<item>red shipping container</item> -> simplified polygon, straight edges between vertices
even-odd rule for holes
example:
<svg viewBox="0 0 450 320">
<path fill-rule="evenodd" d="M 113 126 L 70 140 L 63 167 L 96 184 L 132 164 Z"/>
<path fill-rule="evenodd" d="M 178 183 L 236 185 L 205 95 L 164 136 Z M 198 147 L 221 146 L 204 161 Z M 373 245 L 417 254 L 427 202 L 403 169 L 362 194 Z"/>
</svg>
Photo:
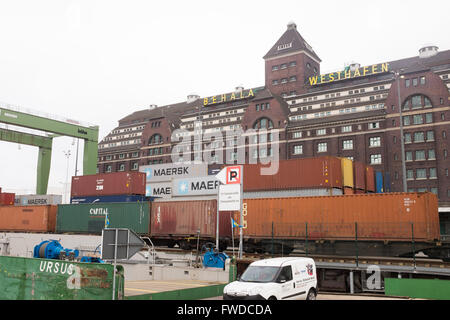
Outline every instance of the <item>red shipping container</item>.
<svg viewBox="0 0 450 320">
<path fill-rule="evenodd" d="M 278 161 L 278 170 L 276 174 L 270 175 L 261 175 L 261 168 L 267 168 L 271 165 L 253 164 L 244 165 L 243 173 L 244 179 L 243 191 L 279 190 L 284 189 L 319 188 L 343 188 L 342 178 L 341 159 L 329 156 L 324 157 L 284 160 Z"/>
<path fill-rule="evenodd" d="M 187 237 L 192 237 L 196 238 L 198 234 L 197 231 L 200 231 L 199 238 L 216 239 L 217 211 L 217 200 L 196 200 L 194 201 L 158 201 L 152 203 L 151 214 L 151 237 L 165 237 L 175 239 Z M 231 214 L 228 212 L 221 212 L 219 216 L 219 238 L 231 238 Z"/>
<path fill-rule="evenodd" d="M 366 192 L 375 192 L 375 178 L 374 171 L 373 167 L 366 165 L 365 172 L 365 188 Z"/>
<path fill-rule="evenodd" d="M 366 167 L 364 163 L 359 161 L 355 161 L 353 162 L 354 166 L 354 188 L 358 190 L 365 190 L 366 188 L 365 177 L 365 173 Z"/>
<path fill-rule="evenodd" d="M 0 205 L 14 205 L 15 199 L 15 193 L 0 193 Z"/>
<path fill-rule="evenodd" d="M 79 176 L 72 177 L 71 193 L 71 197 L 88 196 L 115 195 L 145 195 L 146 187 L 146 177 L 145 173 L 139 172 L 119 172 L 113 173 Z"/>
</svg>

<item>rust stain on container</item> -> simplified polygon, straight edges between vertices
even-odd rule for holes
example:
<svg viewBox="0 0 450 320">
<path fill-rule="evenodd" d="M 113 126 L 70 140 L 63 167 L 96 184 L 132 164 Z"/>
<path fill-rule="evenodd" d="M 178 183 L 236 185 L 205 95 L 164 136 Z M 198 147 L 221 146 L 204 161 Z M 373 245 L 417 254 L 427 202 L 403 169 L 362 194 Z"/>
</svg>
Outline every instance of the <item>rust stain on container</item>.
<svg viewBox="0 0 450 320">
<path fill-rule="evenodd" d="M 57 209 L 57 205 L 50 205 L 44 206 L 40 205 L 38 206 L 0 206 L 0 230 L 9 231 L 15 231 L 19 232 L 23 231 L 44 232 L 55 232 Z"/>
<path fill-rule="evenodd" d="M 118 172 L 116 173 L 112 173 L 92 175 L 78 176 L 72 177 L 71 197 L 88 196 L 113 195 L 145 195 L 145 191 L 146 177 L 145 173 L 139 172 Z"/>
</svg>

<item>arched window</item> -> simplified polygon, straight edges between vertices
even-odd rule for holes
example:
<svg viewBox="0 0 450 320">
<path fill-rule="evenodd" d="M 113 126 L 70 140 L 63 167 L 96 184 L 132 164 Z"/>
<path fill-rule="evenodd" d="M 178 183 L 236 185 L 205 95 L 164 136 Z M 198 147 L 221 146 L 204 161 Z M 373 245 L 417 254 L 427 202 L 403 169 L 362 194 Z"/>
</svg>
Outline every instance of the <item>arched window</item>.
<svg viewBox="0 0 450 320">
<path fill-rule="evenodd" d="M 163 142 L 163 139 L 161 135 L 159 134 L 156 134 L 152 135 L 150 139 L 149 140 L 148 146 L 149 145 L 159 144 Z"/>
<path fill-rule="evenodd" d="M 253 128 L 254 129 L 272 129 L 273 127 L 273 123 L 270 119 L 263 117 L 264 118 L 260 118 L 254 123 Z"/>
<path fill-rule="evenodd" d="M 422 95 L 415 95 L 408 97 L 404 103 L 403 104 L 403 109 L 401 110 L 410 110 L 433 107 L 432 106 L 431 100 L 426 96 Z"/>
</svg>

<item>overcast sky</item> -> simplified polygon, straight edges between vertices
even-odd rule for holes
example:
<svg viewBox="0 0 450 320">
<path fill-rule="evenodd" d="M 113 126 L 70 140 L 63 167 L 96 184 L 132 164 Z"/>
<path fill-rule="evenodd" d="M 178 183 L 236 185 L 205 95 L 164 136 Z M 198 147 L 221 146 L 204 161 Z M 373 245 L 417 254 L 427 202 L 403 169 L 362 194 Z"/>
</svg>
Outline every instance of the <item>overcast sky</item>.
<svg viewBox="0 0 450 320">
<path fill-rule="evenodd" d="M 441 0 L 337 1 L 290 1 L 286 0 L 268 1 L 186 1 L 38 0 L 1 0 L 0 5 L 0 102 L 100 126 L 100 140 L 116 127 L 119 119 L 135 111 L 147 108 L 149 104 L 165 105 L 185 101 L 188 94 L 194 93 L 203 97 L 229 92 L 239 85 L 249 88 L 264 85 L 264 62 L 262 58 L 284 32 L 288 23 L 294 20 L 300 33 L 322 60 L 321 69 L 322 73 L 343 69 L 345 63 L 354 61 L 366 65 L 417 56 L 419 48 L 425 44 L 435 44 L 442 50 L 450 50 L 450 37 L 448 23 L 450 1 Z M 0 141 L 0 186 L 6 192 L 35 193 L 36 183 L 37 148 Z M 72 137 L 54 138 L 49 188 L 49 193 L 63 194 L 68 169 L 70 178 L 75 172 L 76 142 Z M 71 150 L 68 167 L 63 150 Z M 77 168 L 82 172 L 82 147 Z"/>
</svg>

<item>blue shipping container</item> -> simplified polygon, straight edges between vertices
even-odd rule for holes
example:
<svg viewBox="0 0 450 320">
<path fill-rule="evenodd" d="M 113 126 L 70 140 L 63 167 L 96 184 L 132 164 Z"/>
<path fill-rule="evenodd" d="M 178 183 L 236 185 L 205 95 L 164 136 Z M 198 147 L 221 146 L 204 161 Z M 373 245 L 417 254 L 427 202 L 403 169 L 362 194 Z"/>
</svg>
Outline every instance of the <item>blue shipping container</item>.
<svg viewBox="0 0 450 320">
<path fill-rule="evenodd" d="M 136 202 L 153 201 L 154 197 L 148 197 L 141 195 L 111 195 L 107 196 L 98 196 L 76 197 L 71 197 L 71 204 L 94 203 L 107 203 L 130 202 Z"/>
<path fill-rule="evenodd" d="M 380 171 L 376 171 L 375 173 L 376 189 L 376 193 L 382 193 L 384 192 L 383 183 L 383 173 Z"/>
</svg>

